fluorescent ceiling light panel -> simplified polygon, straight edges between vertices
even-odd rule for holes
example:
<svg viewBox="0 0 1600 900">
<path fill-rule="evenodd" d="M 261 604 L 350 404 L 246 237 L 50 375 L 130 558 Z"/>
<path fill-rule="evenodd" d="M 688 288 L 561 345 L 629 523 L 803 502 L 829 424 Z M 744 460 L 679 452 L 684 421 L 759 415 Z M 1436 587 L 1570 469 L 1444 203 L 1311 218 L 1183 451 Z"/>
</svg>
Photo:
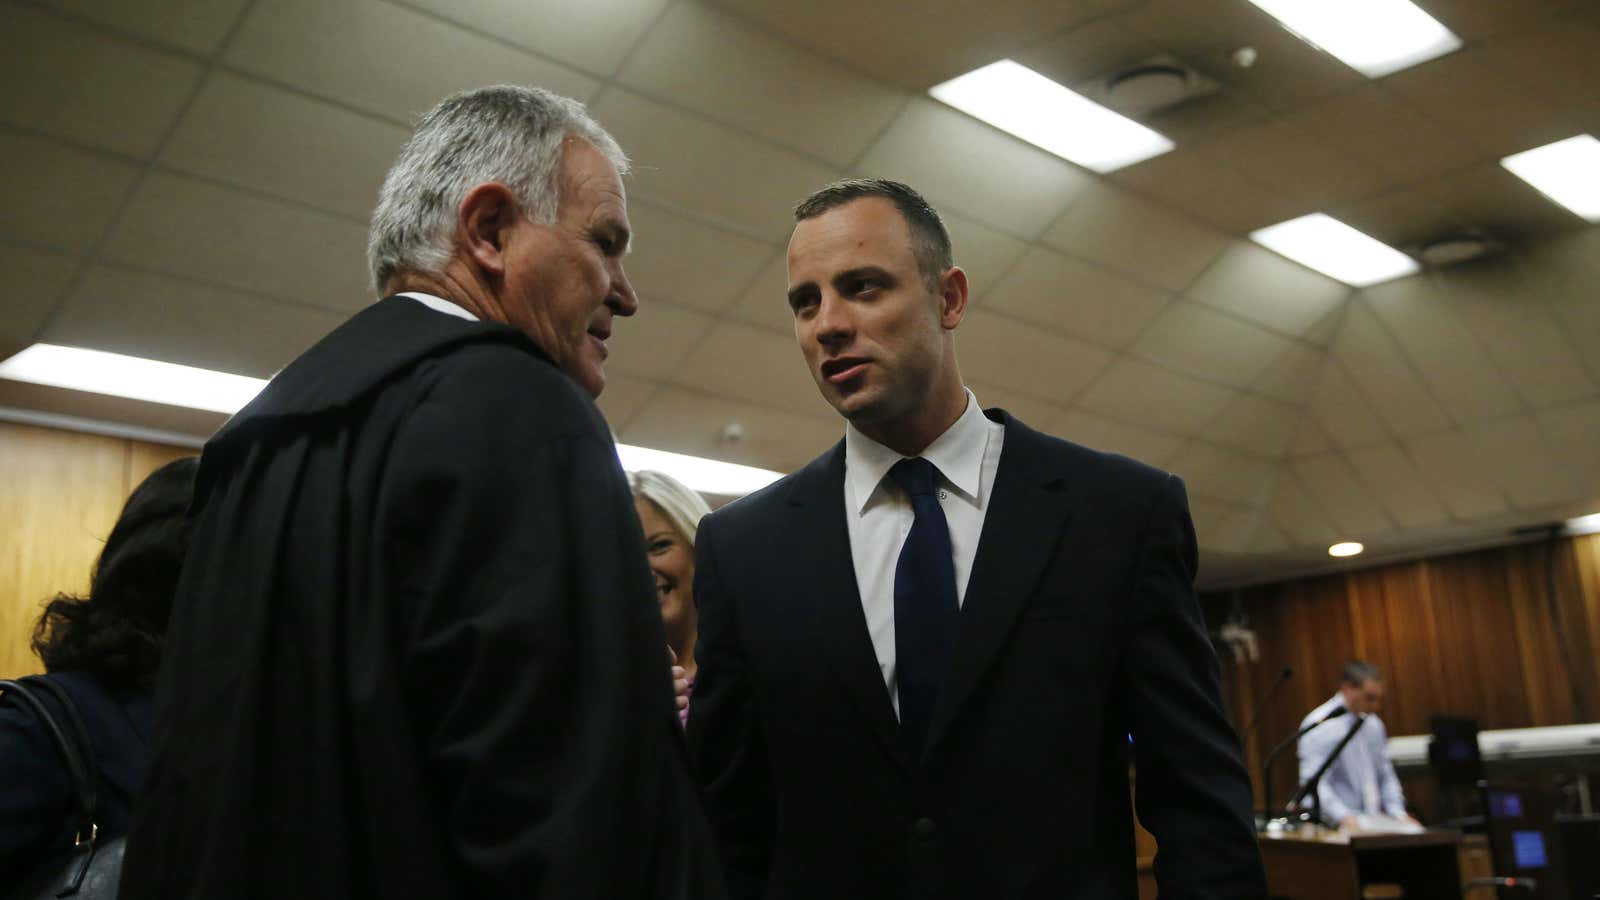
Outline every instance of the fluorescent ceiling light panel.
<svg viewBox="0 0 1600 900">
<path fill-rule="evenodd" d="M 1289 30 L 1371 78 L 1375 79 L 1449 53 L 1463 46 L 1461 39 L 1409 0 L 1249 0 L 1256 6 L 1276 19 Z"/>
<path fill-rule="evenodd" d="M 618 443 L 617 447 L 618 455 L 624 469 L 629 471 L 652 470 L 670 475 L 696 491 L 728 496 L 742 496 L 766 486 L 782 477 L 782 473 L 748 466 Z"/>
<path fill-rule="evenodd" d="M 40 343 L 31 346 L 0 363 L 0 378 L 119 397 L 232 414 L 244 406 L 266 386 L 266 380 L 95 350 Z M 758 468 L 621 444 L 616 449 L 626 470 L 652 469 L 669 474 L 696 490 L 714 494 L 738 496 L 759 489 L 782 477 L 780 473 Z"/>
<path fill-rule="evenodd" d="M 29 347 L 0 364 L 0 378 L 94 393 L 231 414 L 246 404 L 267 384 L 266 380 L 95 350 L 40 343 Z"/>
<path fill-rule="evenodd" d="M 1056 155 L 1099 173 L 1107 173 L 1172 150 L 1174 143 L 1149 128 L 1104 107 L 1007 58 L 930 88 L 929 93 L 936 99 Z"/>
<path fill-rule="evenodd" d="M 1570 519 L 1565 522 L 1564 531 L 1567 535 L 1583 535 L 1600 533 L 1600 512 Z"/>
<path fill-rule="evenodd" d="M 1364 545 L 1358 542 L 1341 542 L 1333 545 L 1328 548 L 1328 555 L 1335 557 L 1352 557 L 1361 554 L 1364 550 Z"/>
<path fill-rule="evenodd" d="M 1591 222 L 1600 222 L 1600 141 L 1591 135 L 1582 134 L 1503 158 L 1501 165 L 1562 206 Z"/>
<path fill-rule="evenodd" d="M 1418 272 L 1419 266 L 1410 257 L 1322 213 L 1314 213 L 1252 232 L 1251 238 L 1260 244 L 1292 260 L 1354 287 L 1364 287 Z"/>
</svg>

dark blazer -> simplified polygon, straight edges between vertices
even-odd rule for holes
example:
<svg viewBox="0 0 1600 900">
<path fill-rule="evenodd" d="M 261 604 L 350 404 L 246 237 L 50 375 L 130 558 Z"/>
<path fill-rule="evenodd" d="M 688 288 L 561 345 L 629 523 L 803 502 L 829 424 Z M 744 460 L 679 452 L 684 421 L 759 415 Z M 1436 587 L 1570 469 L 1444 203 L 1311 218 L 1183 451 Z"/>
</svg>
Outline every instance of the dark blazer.
<svg viewBox="0 0 1600 900">
<path fill-rule="evenodd" d="M 1033 431 L 1001 410 L 985 413 L 1006 427 L 1003 451 L 961 614 L 959 639 L 921 754 L 906 752 L 868 634 L 853 571 L 843 498 L 843 442 L 794 475 L 706 517 L 697 532 L 698 670 L 689 725 L 691 748 L 734 896 L 754 898 L 1136 898 L 1128 737 L 1138 772 L 1138 818 L 1160 841 L 1156 870 L 1164 897 L 1263 897 L 1266 890 L 1250 817 L 1250 789 L 1237 739 L 1220 706 L 1218 668 L 1191 585 L 1198 553 L 1180 479 L 1127 459 L 1086 449 Z"/>
<path fill-rule="evenodd" d="M 405 298 L 390 298 L 362 311 L 294 362 L 206 445 L 196 485 L 192 543 L 176 593 L 157 690 L 149 772 L 130 827 L 122 883 L 122 900 L 193 898 L 684 898 L 716 898 L 722 894 L 709 830 L 699 809 L 675 712 L 663 630 L 636 513 L 607 428 L 593 402 L 522 334 L 506 326 L 446 316 Z"/>
</svg>

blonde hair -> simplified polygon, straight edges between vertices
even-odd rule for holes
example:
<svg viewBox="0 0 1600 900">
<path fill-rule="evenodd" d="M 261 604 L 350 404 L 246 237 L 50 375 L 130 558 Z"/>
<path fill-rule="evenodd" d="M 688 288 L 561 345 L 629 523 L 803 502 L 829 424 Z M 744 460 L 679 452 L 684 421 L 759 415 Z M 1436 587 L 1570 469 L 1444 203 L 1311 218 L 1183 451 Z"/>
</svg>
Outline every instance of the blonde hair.
<svg viewBox="0 0 1600 900">
<path fill-rule="evenodd" d="M 672 477 L 650 469 L 627 473 L 629 485 L 634 497 L 647 500 L 661 512 L 692 548 L 700 519 L 711 511 L 704 499 L 696 492 Z"/>
</svg>

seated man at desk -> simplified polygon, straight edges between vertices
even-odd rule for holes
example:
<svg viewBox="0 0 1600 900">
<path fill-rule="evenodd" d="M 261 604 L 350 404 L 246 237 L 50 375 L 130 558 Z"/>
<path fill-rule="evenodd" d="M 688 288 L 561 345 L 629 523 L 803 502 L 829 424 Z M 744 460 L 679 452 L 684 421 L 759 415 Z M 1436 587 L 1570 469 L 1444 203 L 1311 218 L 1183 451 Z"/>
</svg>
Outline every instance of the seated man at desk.
<svg viewBox="0 0 1600 900">
<path fill-rule="evenodd" d="M 1407 813 L 1403 793 L 1387 751 L 1387 730 L 1377 714 L 1383 700 L 1384 686 L 1382 674 L 1376 667 L 1364 661 L 1353 661 L 1344 666 L 1339 691 L 1305 717 L 1300 727 L 1305 728 L 1325 718 L 1339 706 L 1366 720 L 1322 777 L 1317 790 L 1323 819 L 1347 830 L 1360 830 L 1420 827 Z M 1357 719 L 1340 717 L 1310 731 L 1298 741 L 1299 783 L 1304 786 L 1336 750 Z"/>
</svg>

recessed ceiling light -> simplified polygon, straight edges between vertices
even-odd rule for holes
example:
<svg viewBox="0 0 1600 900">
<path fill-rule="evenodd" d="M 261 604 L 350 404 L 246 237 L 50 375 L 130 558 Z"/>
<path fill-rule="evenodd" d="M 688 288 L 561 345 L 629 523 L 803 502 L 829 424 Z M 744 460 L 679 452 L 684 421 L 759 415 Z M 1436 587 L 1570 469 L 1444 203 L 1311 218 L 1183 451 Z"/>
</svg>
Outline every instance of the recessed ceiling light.
<svg viewBox="0 0 1600 900">
<path fill-rule="evenodd" d="M 1327 52 L 1371 78 L 1378 78 L 1454 51 L 1462 46 L 1460 38 L 1409 0 L 1338 0 L 1334 3 L 1315 0 L 1249 0 L 1303 39 Z"/>
<path fill-rule="evenodd" d="M 0 378 L 74 390 L 231 414 L 246 405 L 267 384 L 267 380 L 95 350 L 42 343 L 31 346 L 0 363 Z M 621 463 L 629 470 L 650 468 L 673 476 L 695 490 L 722 495 L 741 496 L 781 478 L 780 473 L 743 465 L 627 445 L 616 445 Z"/>
<path fill-rule="evenodd" d="M 1563 532 L 1568 535 L 1582 535 L 1600 533 L 1600 513 L 1596 513 L 1569 519 L 1565 522 Z"/>
<path fill-rule="evenodd" d="M 1364 287 L 1418 272 L 1419 267 L 1410 257 L 1322 213 L 1314 213 L 1255 231 L 1250 236 L 1256 242 L 1292 260 L 1354 287 Z"/>
<path fill-rule="evenodd" d="M 246 404 L 267 384 L 267 380 L 95 350 L 38 342 L 0 363 L 0 378 L 119 397 L 231 414 Z"/>
<path fill-rule="evenodd" d="M 1100 173 L 1107 173 L 1172 150 L 1173 142 L 1149 128 L 1096 103 L 1034 71 L 1006 58 L 930 88 L 929 93 L 936 99 L 1063 158 Z"/>
<path fill-rule="evenodd" d="M 1357 542 L 1341 542 L 1331 545 L 1328 549 L 1328 555 L 1335 557 L 1352 557 L 1361 554 L 1364 550 L 1364 544 Z"/>
<path fill-rule="evenodd" d="M 1591 135 L 1582 134 L 1513 155 L 1501 160 L 1501 165 L 1562 206 L 1591 222 L 1600 222 L 1600 141 Z"/>
</svg>

